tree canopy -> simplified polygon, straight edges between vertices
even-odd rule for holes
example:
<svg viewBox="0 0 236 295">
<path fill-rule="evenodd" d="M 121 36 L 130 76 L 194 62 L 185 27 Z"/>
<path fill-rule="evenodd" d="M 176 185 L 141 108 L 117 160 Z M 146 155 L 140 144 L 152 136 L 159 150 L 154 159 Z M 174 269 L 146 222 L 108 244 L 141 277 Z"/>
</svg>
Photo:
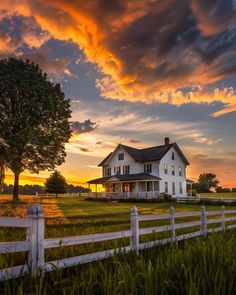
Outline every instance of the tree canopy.
<svg viewBox="0 0 236 295">
<path fill-rule="evenodd" d="M 204 173 L 199 175 L 198 183 L 196 183 L 196 188 L 198 192 L 209 192 L 210 190 L 210 188 L 215 188 L 217 187 L 219 182 L 214 173 Z"/>
<path fill-rule="evenodd" d="M 62 174 L 59 171 L 55 170 L 50 176 L 50 177 L 46 179 L 45 186 L 45 188 L 46 192 L 51 193 L 55 193 L 56 195 L 60 193 L 65 193 L 67 190 L 67 184 L 66 180 Z"/>
<path fill-rule="evenodd" d="M 65 159 L 65 143 L 69 141 L 71 134 L 71 130 L 69 120 L 71 114 L 69 101 L 61 90 L 59 84 L 54 84 L 47 80 L 47 75 L 42 73 L 39 66 L 28 60 L 24 61 L 20 59 L 10 58 L 1 60 L 0 61 L 0 136 L 8 146 L 6 153 L 4 155 L 4 162 L 7 168 L 13 171 L 15 179 L 13 198 L 18 200 L 18 186 L 20 173 L 26 169 L 33 173 L 38 173 L 43 170 L 54 170 L 56 166 L 61 165 Z"/>
</svg>

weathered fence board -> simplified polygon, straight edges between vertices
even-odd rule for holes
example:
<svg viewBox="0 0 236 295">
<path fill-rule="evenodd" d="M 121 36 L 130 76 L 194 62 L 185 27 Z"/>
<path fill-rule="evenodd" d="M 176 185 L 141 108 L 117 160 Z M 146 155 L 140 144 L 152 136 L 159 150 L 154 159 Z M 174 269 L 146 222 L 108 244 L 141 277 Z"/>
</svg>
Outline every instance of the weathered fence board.
<svg viewBox="0 0 236 295">
<path fill-rule="evenodd" d="M 12 253 L 18 252 L 29 251 L 30 247 L 30 243 L 25 241 L 18 241 L 16 242 L 1 242 L 0 245 L 0 252 L 1 254 Z"/>
<path fill-rule="evenodd" d="M 31 227 L 32 220 L 29 218 L 23 218 L 7 217 L 0 217 L 0 226 L 3 227 L 20 227 L 24 228 Z"/>
<path fill-rule="evenodd" d="M 81 264 L 87 263 L 100 260 L 111 257 L 119 253 L 130 251 L 130 246 L 126 246 L 128 247 L 125 247 L 114 249 L 87 254 L 68 258 L 52 261 L 45 263 L 45 264 L 43 268 L 44 271 L 51 271 L 56 269 L 57 268 L 64 268 L 74 266 Z"/>
<path fill-rule="evenodd" d="M 47 248 L 51 248 L 65 246 L 77 245 L 81 244 L 98 242 L 112 240 L 121 238 L 130 237 L 131 235 L 131 230 L 126 230 L 128 231 L 124 231 L 107 233 L 93 234 L 89 235 L 75 236 L 63 238 L 57 238 L 45 239 L 44 242 L 44 247 Z"/>
</svg>

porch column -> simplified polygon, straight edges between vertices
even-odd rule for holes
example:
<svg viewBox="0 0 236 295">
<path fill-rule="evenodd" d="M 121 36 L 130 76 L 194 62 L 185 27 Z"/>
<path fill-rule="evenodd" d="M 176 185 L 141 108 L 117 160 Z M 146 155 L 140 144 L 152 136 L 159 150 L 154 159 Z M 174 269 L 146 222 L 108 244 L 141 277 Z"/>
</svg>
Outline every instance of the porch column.
<svg viewBox="0 0 236 295">
<path fill-rule="evenodd" d="M 147 186 L 147 181 L 145 182 L 146 194 L 146 199 L 148 197 Z"/>
<path fill-rule="evenodd" d="M 88 185 L 89 193 L 90 196 L 90 182 Z"/>
<path fill-rule="evenodd" d="M 96 189 L 96 199 L 97 197 L 97 184 L 94 186 L 96 187 L 95 191 Z"/>
<path fill-rule="evenodd" d="M 153 199 L 155 197 L 154 192 L 154 181 L 152 181 L 152 187 L 153 195 Z"/>
<path fill-rule="evenodd" d="M 137 180 L 136 185 L 136 190 L 137 196 L 138 198 L 139 186 L 139 182 Z"/>
<path fill-rule="evenodd" d="M 193 183 L 191 181 L 191 198 L 192 196 L 192 187 Z"/>
</svg>

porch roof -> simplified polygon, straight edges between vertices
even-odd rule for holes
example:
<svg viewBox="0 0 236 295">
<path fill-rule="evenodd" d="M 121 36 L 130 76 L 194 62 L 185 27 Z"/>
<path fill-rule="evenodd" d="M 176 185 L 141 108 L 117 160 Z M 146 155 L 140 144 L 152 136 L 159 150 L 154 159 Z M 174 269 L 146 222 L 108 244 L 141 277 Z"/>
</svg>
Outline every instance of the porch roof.
<svg viewBox="0 0 236 295">
<path fill-rule="evenodd" d="M 100 184 L 114 181 L 114 182 L 130 181 L 145 180 L 149 181 L 153 180 L 154 181 L 161 180 L 161 178 L 155 176 L 150 174 L 144 173 L 140 173 L 136 174 L 128 174 L 118 175 L 114 175 L 107 177 L 100 178 L 88 181 L 88 183 L 93 184 Z"/>
</svg>

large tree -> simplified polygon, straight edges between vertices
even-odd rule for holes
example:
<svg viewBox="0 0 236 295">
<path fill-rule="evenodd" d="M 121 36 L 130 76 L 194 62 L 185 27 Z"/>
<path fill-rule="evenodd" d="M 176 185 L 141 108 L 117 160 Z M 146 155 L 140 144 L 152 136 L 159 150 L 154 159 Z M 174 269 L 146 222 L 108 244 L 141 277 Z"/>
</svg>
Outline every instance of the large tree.
<svg viewBox="0 0 236 295">
<path fill-rule="evenodd" d="M 210 190 L 210 188 L 217 188 L 219 182 L 214 173 L 204 173 L 199 175 L 198 183 L 196 183 L 196 188 L 198 192 L 209 192 Z"/>
<path fill-rule="evenodd" d="M 4 156 L 4 161 L 7 168 L 11 169 L 14 174 L 14 185 L 13 200 L 19 200 L 18 194 L 19 176 L 26 169 L 33 173 L 38 173 L 43 170 L 54 170 L 55 167 L 63 163 L 66 155 L 65 150 L 65 143 L 69 141 L 71 134 L 71 130 L 69 120 L 71 114 L 69 101 L 61 90 L 59 84 L 54 84 L 48 81 L 46 74 L 43 74 L 38 65 L 31 62 L 13 58 L 0 60 L 0 135 L 8 146 L 7 152 Z"/>
<path fill-rule="evenodd" d="M 56 196 L 60 193 L 65 193 L 67 189 L 67 184 L 66 180 L 62 174 L 59 171 L 55 170 L 50 176 L 50 177 L 46 179 L 45 186 L 45 188 L 46 192 L 51 193 L 55 193 L 56 195 Z"/>
<path fill-rule="evenodd" d="M 7 148 L 7 146 L 3 139 L 0 136 L 0 193 L 3 190 L 4 186 L 5 169 L 5 163 L 4 159 L 6 154 Z"/>
</svg>

